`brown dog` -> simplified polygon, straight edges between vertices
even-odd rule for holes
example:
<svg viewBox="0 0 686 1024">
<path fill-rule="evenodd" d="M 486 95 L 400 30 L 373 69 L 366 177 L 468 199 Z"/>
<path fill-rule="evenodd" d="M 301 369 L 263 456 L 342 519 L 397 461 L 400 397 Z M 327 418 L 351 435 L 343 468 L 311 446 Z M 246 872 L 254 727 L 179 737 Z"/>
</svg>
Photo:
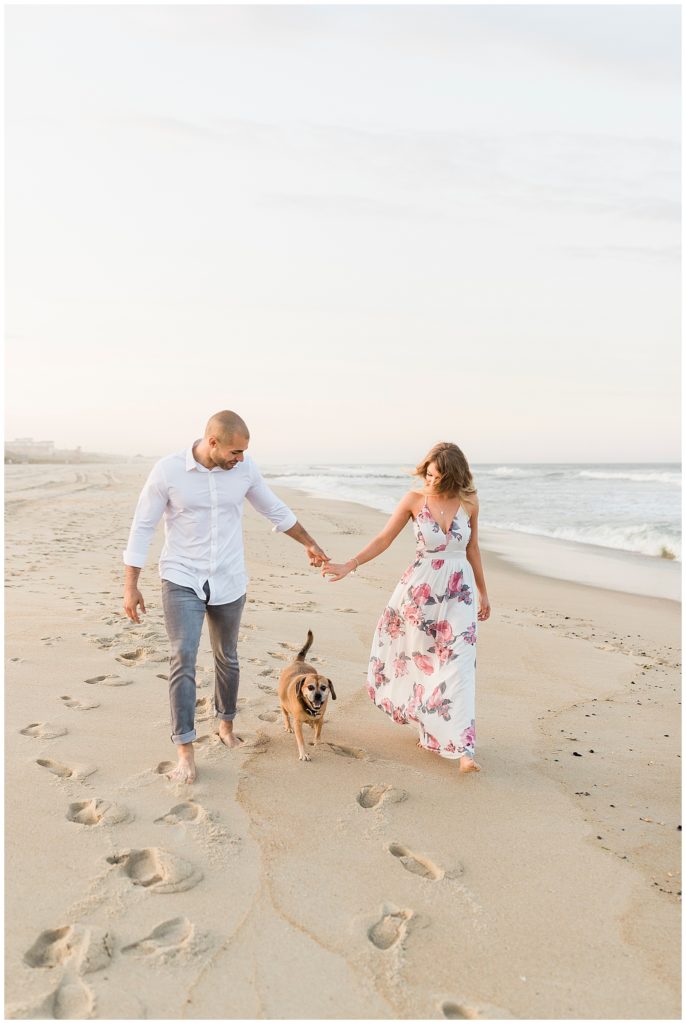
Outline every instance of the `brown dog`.
<svg viewBox="0 0 686 1024">
<path fill-rule="evenodd" d="M 284 722 L 284 727 L 287 732 L 295 732 L 300 761 L 308 761 L 312 759 L 305 751 L 302 727 L 305 722 L 315 729 L 314 747 L 318 742 L 321 734 L 329 693 L 335 701 L 336 695 L 331 680 L 317 673 L 316 669 L 303 661 L 313 642 L 313 634 L 309 629 L 306 643 L 296 656 L 293 662 L 284 668 L 280 675 L 278 690 Z M 293 727 L 290 721 L 291 716 L 293 720 Z"/>
</svg>

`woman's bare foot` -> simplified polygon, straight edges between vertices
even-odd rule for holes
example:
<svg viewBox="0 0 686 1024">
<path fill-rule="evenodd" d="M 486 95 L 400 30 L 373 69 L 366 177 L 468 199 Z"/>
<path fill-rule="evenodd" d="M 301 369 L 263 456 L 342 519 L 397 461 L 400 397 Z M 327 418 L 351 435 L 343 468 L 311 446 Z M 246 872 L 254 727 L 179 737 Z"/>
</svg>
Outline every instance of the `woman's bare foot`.
<svg viewBox="0 0 686 1024">
<path fill-rule="evenodd" d="M 459 765 L 459 771 L 463 773 L 472 772 L 476 771 L 477 772 L 481 770 L 480 766 L 468 755 L 464 755 L 460 758 Z"/>
<path fill-rule="evenodd" d="M 233 733 L 233 721 L 227 721 L 222 719 L 219 723 L 219 736 L 221 740 L 227 747 L 232 748 L 239 746 L 243 743 L 242 739 Z"/>
<path fill-rule="evenodd" d="M 170 780 L 188 784 L 192 783 L 196 780 L 197 774 L 194 758 L 194 754 L 193 743 L 179 744 L 177 748 L 178 754 L 178 761 L 177 766 L 166 775 Z"/>
</svg>

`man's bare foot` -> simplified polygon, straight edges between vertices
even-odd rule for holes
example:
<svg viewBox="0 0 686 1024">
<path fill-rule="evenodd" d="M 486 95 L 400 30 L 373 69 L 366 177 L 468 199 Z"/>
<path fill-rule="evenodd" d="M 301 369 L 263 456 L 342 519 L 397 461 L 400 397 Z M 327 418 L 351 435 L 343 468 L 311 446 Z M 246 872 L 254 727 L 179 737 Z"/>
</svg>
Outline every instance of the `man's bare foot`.
<svg viewBox="0 0 686 1024">
<path fill-rule="evenodd" d="M 463 773 L 472 772 L 476 771 L 477 772 L 481 770 L 480 766 L 468 755 L 464 755 L 460 758 L 459 767 L 459 771 Z"/>
<path fill-rule="evenodd" d="M 221 740 L 227 747 L 232 748 L 239 746 L 243 743 L 242 739 L 233 733 L 233 722 L 221 719 L 219 725 L 219 736 Z"/>
<path fill-rule="evenodd" d="M 177 745 L 178 754 L 178 761 L 177 766 L 166 775 L 170 780 L 188 784 L 192 783 L 196 780 L 197 774 L 194 758 L 193 742 Z"/>
</svg>

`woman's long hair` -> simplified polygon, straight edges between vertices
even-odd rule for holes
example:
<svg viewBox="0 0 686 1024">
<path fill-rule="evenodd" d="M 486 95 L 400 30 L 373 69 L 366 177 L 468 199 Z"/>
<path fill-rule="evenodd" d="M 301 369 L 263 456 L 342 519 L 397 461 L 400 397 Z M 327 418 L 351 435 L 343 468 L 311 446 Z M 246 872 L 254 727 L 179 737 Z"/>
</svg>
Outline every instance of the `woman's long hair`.
<svg viewBox="0 0 686 1024">
<path fill-rule="evenodd" d="M 477 493 L 467 459 L 459 447 L 452 443 L 440 442 L 434 445 L 414 470 L 415 475 L 425 480 L 429 464 L 433 462 L 440 477 L 435 493 L 468 498 Z"/>
</svg>

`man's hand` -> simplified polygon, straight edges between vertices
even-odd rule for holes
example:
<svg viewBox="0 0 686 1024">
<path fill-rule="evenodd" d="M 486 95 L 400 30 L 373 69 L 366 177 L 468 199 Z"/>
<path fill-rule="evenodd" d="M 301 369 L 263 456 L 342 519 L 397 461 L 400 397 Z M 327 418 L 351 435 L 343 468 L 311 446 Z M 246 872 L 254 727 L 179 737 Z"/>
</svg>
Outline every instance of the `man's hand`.
<svg viewBox="0 0 686 1024">
<path fill-rule="evenodd" d="M 330 559 L 315 541 L 305 547 L 308 555 L 310 565 L 319 568 L 321 567 L 323 563 L 328 563 Z"/>
<path fill-rule="evenodd" d="M 329 558 L 298 521 L 291 528 L 285 531 L 286 535 L 292 538 L 303 545 L 306 549 L 310 565 L 319 568 L 324 563 L 329 561 Z"/>
<path fill-rule="evenodd" d="M 137 624 L 141 624 L 138 612 L 139 605 L 141 612 L 145 614 L 146 610 L 143 597 L 137 587 L 133 587 L 125 589 L 124 598 L 124 609 L 127 617 Z"/>
</svg>

